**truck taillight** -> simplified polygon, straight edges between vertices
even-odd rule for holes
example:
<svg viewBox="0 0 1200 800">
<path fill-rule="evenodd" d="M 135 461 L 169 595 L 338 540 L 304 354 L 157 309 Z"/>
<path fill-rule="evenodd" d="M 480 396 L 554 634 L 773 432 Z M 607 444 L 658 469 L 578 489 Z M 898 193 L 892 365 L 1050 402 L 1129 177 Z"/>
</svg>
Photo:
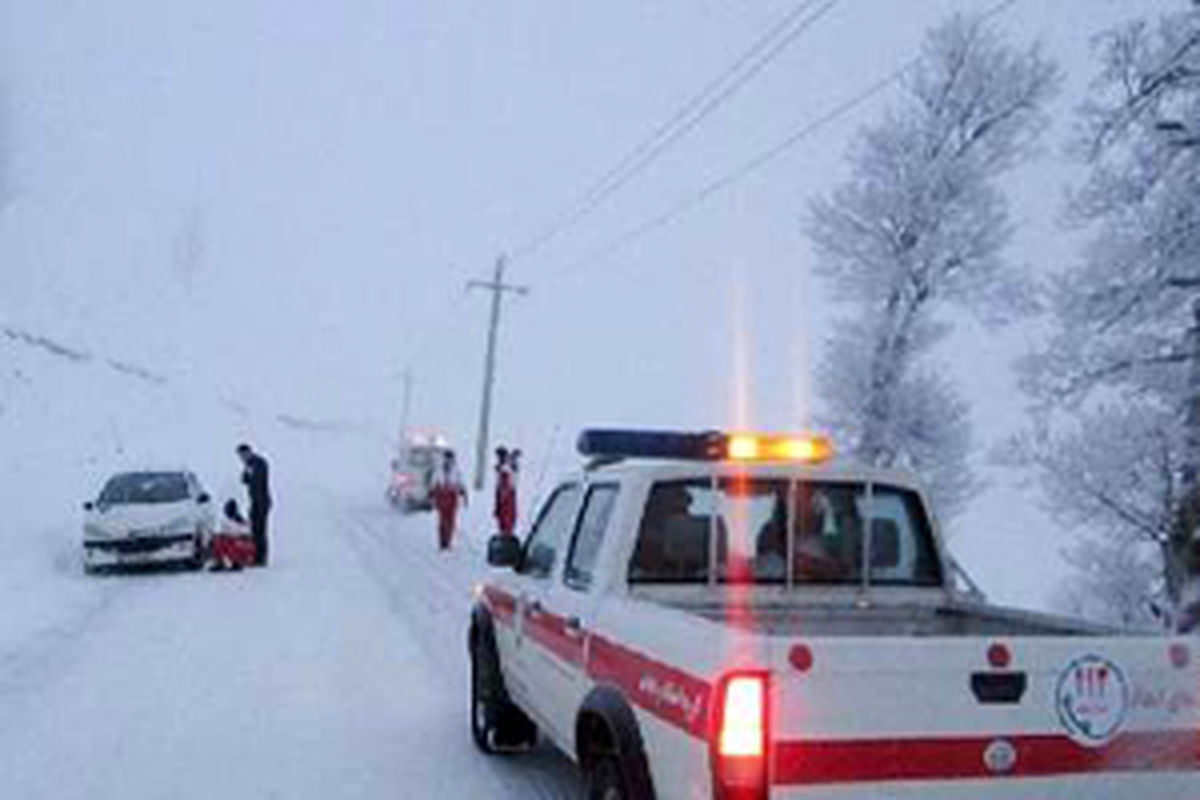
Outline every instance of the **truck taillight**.
<svg viewBox="0 0 1200 800">
<path fill-rule="evenodd" d="M 729 757 L 762 757 L 765 748 L 764 733 L 765 690 L 763 678 L 757 676 L 737 676 L 730 679 L 725 686 L 722 710 L 722 722 L 719 734 L 718 747 L 719 755 Z"/>
<path fill-rule="evenodd" d="M 721 800 L 747 800 L 768 797 L 769 716 L 767 675 L 760 673 L 739 673 L 727 676 L 719 685 L 711 748 L 715 797 Z"/>
</svg>

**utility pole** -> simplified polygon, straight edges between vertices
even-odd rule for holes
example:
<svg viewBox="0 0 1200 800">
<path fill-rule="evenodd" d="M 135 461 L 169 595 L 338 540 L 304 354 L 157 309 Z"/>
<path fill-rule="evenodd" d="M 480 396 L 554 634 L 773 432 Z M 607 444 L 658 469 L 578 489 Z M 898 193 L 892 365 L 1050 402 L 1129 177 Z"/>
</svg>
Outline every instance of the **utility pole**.
<svg viewBox="0 0 1200 800">
<path fill-rule="evenodd" d="M 511 292 L 518 295 L 525 295 L 529 292 L 528 287 L 504 284 L 505 257 L 501 256 L 496 260 L 493 281 L 483 281 L 473 280 L 468 282 L 467 289 L 483 289 L 492 292 L 490 316 L 487 342 L 479 423 L 477 435 L 475 462 L 474 487 L 476 491 L 482 491 L 487 460 L 492 392 L 495 374 L 496 344 L 501 312 L 501 299 L 504 292 Z"/>
</svg>

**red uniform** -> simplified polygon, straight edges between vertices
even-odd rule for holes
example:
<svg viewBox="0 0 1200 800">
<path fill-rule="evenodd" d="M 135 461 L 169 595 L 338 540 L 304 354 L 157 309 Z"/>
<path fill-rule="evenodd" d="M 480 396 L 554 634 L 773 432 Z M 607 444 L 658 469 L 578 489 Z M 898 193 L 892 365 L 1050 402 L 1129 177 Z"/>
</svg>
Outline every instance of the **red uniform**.
<svg viewBox="0 0 1200 800">
<path fill-rule="evenodd" d="M 239 569 L 257 564 L 258 547 L 252 535 L 252 530 L 239 510 L 236 501 L 231 499 L 225 503 L 221 530 L 211 537 L 209 552 L 211 563 L 210 569 L 215 570 Z"/>
<path fill-rule="evenodd" d="M 517 500 L 515 480 L 515 473 L 509 465 L 502 465 L 497 468 L 497 481 L 495 497 L 494 514 L 500 535 L 513 536 L 517 515 Z"/>
<path fill-rule="evenodd" d="M 256 550 L 254 541 L 248 533 L 221 533 L 213 535 L 210 548 L 210 554 L 213 561 L 219 566 L 225 568 L 253 566 L 255 560 Z"/>
<path fill-rule="evenodd" d="M 440 467 L 434 476 L 431 492 L 434 505 L 438 518 L 438 537 L 439 549 L 445 550 L 450 547 L 455 529 L 459 501 L 466 501 L 466 491 L 453 464 Z"/>
</svg>

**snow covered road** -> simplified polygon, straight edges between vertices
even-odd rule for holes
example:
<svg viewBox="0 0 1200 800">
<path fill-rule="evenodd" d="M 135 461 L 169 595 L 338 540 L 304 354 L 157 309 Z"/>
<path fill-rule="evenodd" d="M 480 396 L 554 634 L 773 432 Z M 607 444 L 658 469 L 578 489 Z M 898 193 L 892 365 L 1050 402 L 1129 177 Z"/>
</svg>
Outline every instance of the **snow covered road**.
<svg viewBox="0 0 1200 800">
<path fill-rule="evenodd" d="M 464 639 L 471 583 L 478 570 L 478 543 L 467 541 L 451 554 L 435 553 L 429 517 L 402 518 L 376 502 L 346 500 L 318 490 L 291 487 L 273 519 L 274 564 L 267 570 L 227 574 L 169 573 L 123 575 L 97 579 L 96 607 L 84 624 L 11 660 L 22 667 L 0 676 L 0 795 L 13 798 L 388 798 L 424 795 L 442 797 L 576 797 L 580 791 L 573 765 L 548 747 L 518 758 L 487 758 L 474 751 L 467 729 L 467 668 Z"/>
</svg>

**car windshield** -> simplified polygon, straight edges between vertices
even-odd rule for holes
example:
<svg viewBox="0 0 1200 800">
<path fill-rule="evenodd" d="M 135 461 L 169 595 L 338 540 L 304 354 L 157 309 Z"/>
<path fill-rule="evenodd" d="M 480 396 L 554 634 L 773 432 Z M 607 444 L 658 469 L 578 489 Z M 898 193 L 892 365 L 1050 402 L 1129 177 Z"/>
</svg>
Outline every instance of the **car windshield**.
<svg viewBox="0 0 1200 800">
<path fill-rule="evenodd" d="M 132 472 L 115 476 L 106 483 L 99 498 L 100 504 L 107 506 L 129 504 L 173 503 L 188 499 L 188 485 L 184 474 L 176 472 Z"/>
<path fill-rule="evenodd" d="M 866 570 L 871 584 L 939 586 L 942 578 L 928 521 L 916 493 L 895 487 L 854 482 L 820 482 L 723 478 L 667 481 L 654 484 L 647 500 L 627 578 L 632 583 L 861 584 Z"/>
</svg>

